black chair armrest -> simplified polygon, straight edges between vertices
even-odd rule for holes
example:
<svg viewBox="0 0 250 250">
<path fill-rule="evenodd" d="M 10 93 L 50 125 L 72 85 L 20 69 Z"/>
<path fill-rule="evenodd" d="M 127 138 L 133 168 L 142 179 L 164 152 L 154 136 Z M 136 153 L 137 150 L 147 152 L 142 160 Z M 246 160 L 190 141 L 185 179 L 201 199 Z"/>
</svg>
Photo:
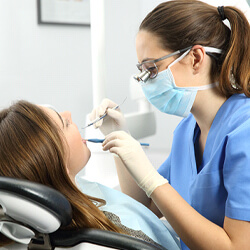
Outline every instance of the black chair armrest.
<svg viewBox="0 0 250 250">
<path fill-rule="evenodd" d="M 102 246 L 114 248 L 118 249 L 131 250 L 165 250 L 167 249 L 159 245 L 152 244 L 136 238 L 126 235 L 113 232 L 96 229 L 82 229 L 75 231 L 65 231 L 59 230 L 51 234 L 50 235 L 50 239 L 52 247 L 72 247 L 78 244 L 86 242 L 96 244 Z"/>
</svg>

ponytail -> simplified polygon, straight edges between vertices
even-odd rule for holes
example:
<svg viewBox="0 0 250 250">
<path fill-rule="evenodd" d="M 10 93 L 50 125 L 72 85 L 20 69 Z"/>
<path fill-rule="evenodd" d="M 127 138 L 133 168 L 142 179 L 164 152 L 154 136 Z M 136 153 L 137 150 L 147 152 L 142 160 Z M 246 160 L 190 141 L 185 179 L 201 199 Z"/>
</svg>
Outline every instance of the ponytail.
<svg viewBox="0 0 250 250">
<path fill-rule="evenodd" d="M 223 62 L 219 79 L 220 84 L 220 88 L 222 92 L 225 96 L 230 96 L 235 93 L 243 93 L 250 98 L 250 26 L 248 21 L 242 12 L 236 8 L 232 7 L 224 7 L 224 13 L 226 17 L 230 23 L 231 29 L 231 33 L 229 42 L 225 58 Z"/>
</svg>

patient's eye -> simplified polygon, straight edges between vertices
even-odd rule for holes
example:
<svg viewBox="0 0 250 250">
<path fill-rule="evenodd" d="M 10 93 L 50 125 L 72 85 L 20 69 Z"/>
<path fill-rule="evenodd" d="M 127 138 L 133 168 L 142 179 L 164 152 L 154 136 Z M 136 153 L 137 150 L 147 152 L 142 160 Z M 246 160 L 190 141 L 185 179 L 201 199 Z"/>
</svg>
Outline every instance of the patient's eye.
<svg viewBox="0 0 250 250">
<path fill-rule="evenodd" d="M 65 126 L 68 127 L 71 123 L 72 122 L 68 119 L 65 119 Z"/>
</svg>

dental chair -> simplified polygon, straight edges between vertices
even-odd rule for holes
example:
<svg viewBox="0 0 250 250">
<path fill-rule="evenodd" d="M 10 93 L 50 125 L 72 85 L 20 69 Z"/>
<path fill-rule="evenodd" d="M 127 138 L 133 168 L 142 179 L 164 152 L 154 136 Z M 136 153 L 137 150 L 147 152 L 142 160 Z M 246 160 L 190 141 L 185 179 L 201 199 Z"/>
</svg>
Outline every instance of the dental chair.
<svg viewBox="0 0 250 250">
<path fill-rule="evenodd" d="M 136 238 L 130 236 L 104 230 L 83 228 L 81 230 L 67 231 L 60 230 L 59 227 L 68 225 L 71 221 L 72 217 L 72 213 L 71 206 L 67 199 L 59 192 L 53 189 L 43 185 L 24 180 L 16 179 L 5 177 L 0 177 L 0 232 L 9 238 L 13 240 L 16 244 L 5 246 L 0 249 L 59 249 L 63 248 L 74 249 L 122 249 L 155 250 L 159 249 L 164 250 L 165 248 L 158 245 L 151 244 Z"/>
</svg>

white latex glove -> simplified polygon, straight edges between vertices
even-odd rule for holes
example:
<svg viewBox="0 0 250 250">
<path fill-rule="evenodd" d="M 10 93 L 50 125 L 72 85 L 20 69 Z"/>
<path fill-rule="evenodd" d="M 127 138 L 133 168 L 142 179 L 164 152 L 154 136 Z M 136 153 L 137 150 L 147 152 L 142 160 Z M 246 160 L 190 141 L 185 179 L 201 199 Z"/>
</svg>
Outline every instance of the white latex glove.
<svg viewBox="0 0 250 250">
<path fill-rule="evenodd" d="M 152 193 L 157 187 L 169 182 L 157 172 L 148 159 L 141 146 L 139 142 L 129 135 L 123 131 L 116 131 L 106 136 L 105 140 L 103 143 L 103 149 L 104 151 L 108 150 L 112 153 L 114 153 L 119 156 L 123 163 L 137 183 L 139 187 L 143 189 L 146 193 L 149 198 Z"/>
<path fill-rule="evenodd" d="M 119 107 L 115 110 L 111 109 L 117 106 L 117 104 L 112 101 L 108 99 L 103 99 L 102 103 L 97 108 L 93 109 L 89 116 L 90 121 L 92 121 L 100 117 L 106 112 L 107 112 L 107 116 L 103 119 L 102 119 L 93 125 L 95 128 L 99 128 L 101 132 L 105 135 L 106 135 L 114 131 L 121 130 L 123 130 L 128 131 L 126 126 L 125 119 Z"/>
</svg>

